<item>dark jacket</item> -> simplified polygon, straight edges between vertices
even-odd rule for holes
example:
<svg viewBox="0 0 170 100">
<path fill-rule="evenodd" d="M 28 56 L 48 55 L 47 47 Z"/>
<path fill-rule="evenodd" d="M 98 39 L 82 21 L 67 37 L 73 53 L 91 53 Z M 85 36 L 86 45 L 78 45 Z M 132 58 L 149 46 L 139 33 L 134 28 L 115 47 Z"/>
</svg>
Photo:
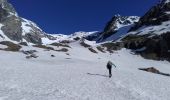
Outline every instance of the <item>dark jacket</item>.
<svg viewBox="0 0 170 100">
<path fill-rule="evenodd" d="M 116 69 L 116 66 L 110 61 L 108 61 L 107 65 L 107 69 L 111 69 L 113 65 Z"/>
</svg>

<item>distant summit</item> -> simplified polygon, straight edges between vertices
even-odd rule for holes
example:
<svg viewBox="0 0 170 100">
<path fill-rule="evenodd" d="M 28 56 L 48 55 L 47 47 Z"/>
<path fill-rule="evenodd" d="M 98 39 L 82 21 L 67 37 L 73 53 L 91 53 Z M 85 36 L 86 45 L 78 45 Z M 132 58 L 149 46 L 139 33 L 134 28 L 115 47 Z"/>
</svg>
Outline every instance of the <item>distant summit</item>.
<svg viewBox="0 0 170 100">
<path fill-rule="evenodd" d="M 104 29 L 104 31 L 100 33 L 100 35 L 95 39 L 97 42 L 112 41 L 116 40 L 117 39 L 121 37 L 119 36 L 123 36 L 122 35 L 127 33 L 127 32 L 135 22 L 138 22 L 139 18 L 138 16 L 120 16 L 119 14 L 114 16 L 113 17 L 110 21 L 109 21 Z"/>
</svg>

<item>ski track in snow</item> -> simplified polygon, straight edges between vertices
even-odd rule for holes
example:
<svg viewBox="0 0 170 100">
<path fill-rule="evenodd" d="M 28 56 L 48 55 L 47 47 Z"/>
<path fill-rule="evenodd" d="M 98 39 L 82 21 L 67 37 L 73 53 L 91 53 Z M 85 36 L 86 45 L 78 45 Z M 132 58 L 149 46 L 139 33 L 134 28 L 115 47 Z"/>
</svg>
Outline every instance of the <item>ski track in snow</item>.
<svg viewBox="0 0 170 100">
<path fill-rule="evenodd" d="M 41 49 L 37 49 L 39 53 L 35 53 L 39 56 L 37 59 L 25 59 L 25 55 L 21 53 L 14 53 L 10 52 L 0 51 L 1 56 L 0 57 L 0 100 L 168 100 L 170 93 L 170 82 L 169 77 L 167 77 L 155 74 L 139 71 L 138 68 L 149 67 L 153 66 L 159 69 L 164 72 L 170 72 L 169 63 L 165 61 L 158 61 L 146 60 L 136 55 L 132 55 L 129 51 L 124 49 L 113 54 L 101 54 L 103 53 L 96 54 L 92 53 L 83 47 L 75 44 L 71 44 L 73 48 L 69 50 L 70 56 L 63 53 L 51 51 L 44 51 Z M 108 79 L 108 73 L 105 66 L 108 60 L 111 59 L 117 66 L 116 70 L 113 67 L 113 77 Z M 51 54 L 55 54 L 57 56 L 54 58 L 50 57 Z M 28 50 L 28 47 L 23 48 Z M 69 57 L 71 59 L 65 59 Z"/>
</svg>

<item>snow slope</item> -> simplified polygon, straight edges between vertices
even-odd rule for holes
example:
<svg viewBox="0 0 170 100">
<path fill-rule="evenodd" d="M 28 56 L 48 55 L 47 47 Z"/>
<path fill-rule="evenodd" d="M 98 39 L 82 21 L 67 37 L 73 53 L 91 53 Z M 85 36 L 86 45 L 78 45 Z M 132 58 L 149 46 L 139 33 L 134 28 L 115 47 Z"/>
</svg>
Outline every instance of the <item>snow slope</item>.
<svg viewBox="0 0 170 100">
<path fill-rule="evenodd" d="M 144 26 L 135 31 L 129 32 L 128 34 L 144 35 L 146 35 L 147 34 L 155 36 L 156 35 L 160 35 L 164 33 L 170 32 L 170 21 L 165 21 L 167 22 L 162 22 L 162 24 L 161 25 L 157 25 L 153 26 L 152 25 L 148 26 Z"/>
<path fill-rule="evenodd" d="M 23 37 L 25 34 L 29 34 L 33 32 L 37 30 L 41 31 L 43 34 L 43 30 L 42 29 L 37 26 L 39 25 L 37 25 L 33 22 L 24 18 L 22 18 L 22 27 L 21 25 L 22 29 L 23 35 L 22 33 Z M 36 27 L 36 30 L 35 29 Z"/>
<path fill-rule="evenodd" d="M 105 39 L 103 42 L 113 41 L 117 41 L 121 39 L 123 36 L 127 35 L 127 33 L 129 30 L 133 25 L 126 25 L 128 26 L 124 26 L 120 28 L 119 29 L 116 33 Z"/>
<path fill-rule="evenodd" d="M 112 54 L 106 53 L 102 53 L 94 54 L 84 47 L 80 46 L 78 42 L 75 42 L 70 44 L 71 47 L 68 53 L 71 55 L 66 55 L 65 53 L 53 51 L 46 51 L 31 46 L 21 48 L 24 50 L 35 50 L 39 51 L 35 54 L 39 56 L 39 57 L 35 59 L 26 59 L 24 54 L 17 52 L 10 52 L 0 51 L 1 56 L 0 57 L 0 100 L 169 100 L 170 90 L 170 82 L 169 77 L 159 75 L 145 72 L 138 70 L 138 68 L 155 67 L 163 72 L 170 73 L 169 62 L 163 61 L 158 61 L 148 60 L 144 59 L 139 56 L 132 54 L 129 50 L 123 49 Z M 118 68 L 113 69 L 113 77 L 108 79 L 108 72 L 105 66 L 108 60 L 112 60 Z M 57 57 L 51 57 L 52 54 Z"/>
</svg>

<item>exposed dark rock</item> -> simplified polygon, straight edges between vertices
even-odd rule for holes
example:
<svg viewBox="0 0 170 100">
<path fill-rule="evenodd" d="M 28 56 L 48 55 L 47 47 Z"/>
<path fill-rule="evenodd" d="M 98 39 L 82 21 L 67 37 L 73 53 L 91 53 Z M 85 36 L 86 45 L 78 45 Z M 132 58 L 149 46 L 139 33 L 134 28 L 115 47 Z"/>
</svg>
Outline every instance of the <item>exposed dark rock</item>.
<svg viewBox="0 0 170 100">
<path fill-rule="evenodd" d="M 42 42 L 41 38 L 44 38 L 42 37 L 47 38 L 50 40 L 52 40 L 52 35 L 51 37 L 40 29 L 34 22 L 27 20 L 22 18 L 21 21 L 22 19 L 22 23 L 26 23 L 24 27 L 30 28 L 30 32 L 24 33 L 26 34 L 22 37 L 27 41 L 35 44 L 42 44 Z"/>
<path fill-rule="evenodd" d="M 32 55 L 26 56 L 26 59 L 37 58 L 39 57 L 35 54 L 30 54 Z"/>
<path fill-rule="evenodd" d="M 130 29 L 130 31 L 134 31 L 138 29 L 143 26 L 156 25 L 160 25 L 162 22 L 170 20 L 170 15 L 169 13 L 165 13 L 169 11 L 170 11 L 170 2 L 168 3 L 163 3 L 166 1 L 162 0 L 162 2 L 161 2 L 155 6 L 152 7 L 144 16 L 140 18 L 139 22 L 137 22 L 135 26 Z"/>
<path fill-rule="evenodd" d="M 105 47 L 98 46 L 96 47 L 100 52 L 105 53 L 104 48 Z"/>
<path fill-rule="evenodd" d="M 69 52 L 68 54 L 67 52 L 66 55 L 70 56 Z"/>
<path fill-rule="evenodd" d="M 47 45 L 32 45 L 35 47 L 44 49 L 49 50 L 54 50 L 54 48 L 46 46 Z"/>
<path fill-rule="evenodd" d="M 170 62 L 170 51 L 169 53 L 170 47 L 170 34 L 169 32 L 158 36 L 149 37 L 148 35 L 142 35 L 144 36 L 138 35 L 129 35 L 122 40 L 124 42 L 125 48 L 131 49 L 136 51 L 135 52 L 140 54 L 144 57 L 148 59 L 161 60 L 169 60 Z M 142 49 L 140 48 L 145 48 L 144 50 L 140 51 L 136 50 L 138 49 Z"/>
<path fill-rule="evenodd" d="M 93 53 L 99 53 L 97 51 L 92 48 L 87 48 Z"/>
<path fill-rule="evenodd" d="M 22 40 L 22 34 L 21 21 L 15 16 L 10 16 L 12 17 L 7 17 L 7 18 L 2 21 L 4 22 L 2 22 L 4 26 L 1 27 L 3 28 L 1 28 L 5 35 L 12 40 L 18 41 L 18 42 Z"/>
<path fill-rule="evenodd" d="M 42 44 L 41 38 L 44 37 L 48 38 L 44 32 L 39 28 L 38 27 L 37 25 L 30 21 L 22 18 L 17 15 L 17 13 L 11 4 L 6 1 L 8 0 L 0 0 L 0 22 L 3 26 L 2 25 L 1 29 L 6 36 L 10 39 L 14 41 L 21 42 L 22 42 L 24 38 L 27 42 L 30 42 L 36 44 Z M 24 28 L 26 28 L 24 27 L 30 28 L 30 32 L 26 33 Z M 49 39 L 51 39 L 50 36 Z M 26 24 L 23 24 L 24 23 Z"/>
<path fill-rule="evenodd" d="M 17 14 L 13 6 L 9 3 L 8 4 L 8 0 L 0 0 L 0 5 L 2 6 L 3 4 L 3 8 L 8 12 L 10 12 L 14 14 Z"/>
<path fill-rule="evenodd" d="M 124 44 L 120 42 L 115 43 L 111 42 L 106 43 L 100 45 L 105 48 L 106 48 L 107 51 L 111 53 L 115 52 L 114 51 L 122 49 L 124 46 Z"/>
<path fill-rule="evenodd" d="M 55 55 L 51 55 L 51 57 L 55 57 Z"/>
<path fill-rule="evenodd" d="M 139 68 L 139 70 L 141 70 L 153 73 L 162 75 L 166 76 L 170 76 L 170 74 L 165 73 L 161 72 L 155 68 L 153 67 L 149 67 L 151 68 Z"/>
<path fill-rule="evenodd" d="M 122 39 L 123 43 L 124 43 L 124 47 L 130 49 L 139 49 L 143 47 L 144 47 L 145 43 L 147 39 L 148 35 L 142 35 L 144 36 L 129 34 L 131 35 L 128 35 Z"/>
<path fill-rule="evenodd" d="M 54 43 L 53 43 L 49 45 L 60 47 L 66 47 L 71 48 L 68 44 L 60 43 L 56 43 L 58 42 Z"/>
<path fill-rule="evenodd" d="M 6 51 L 11 51 L 15 52 L 19 51 L 22 47 L 20 45 L 13 43 L 9 41 L 4 41 L 0 42 L 0 44 L 5 45 L 8 47 L 4 49 L 0 49 Z"/>
<path fill-rule="evenodd" d="M 25 42 L 20 42 L 19 44 L 24 46 L 28 46 L 29 45 Z"/>
<path fill-rule="evenodd" d="M 0 22 L 1 22 L 8 16 L 8 12 L 4 9 L 3 10 L 2 6 L 0 6 Z"/>
<path fill-rule="evenodd" d="M 63 49 L 56 50 L 54 51 L 62 52 L 66 52 L 70 51 L 66 48 L 61 48 Z"/>
<path fill-rule="evenodd" d="M 60 43 L 67 44 L 71 42 L 68 40 L 62 40 L 64 41 L 60 41 Z"/>
<path fill-rule="evenodd" d="M 0 38 L 4 39 L 4 38 L 0 33 Z"/>
<path fill-rule="evenodd" d="M 83 41 L 82 42 L 81 40 L 80 45 L 86 48 L 91 47 L 91 46 L 87 44 Z"/>
<path fill-rule="evenodd" d="M 3 25 L 1 29 L 7 37 L 11 39 L 11 40 L 18 41 L 18 42 L 22 40 L 22 34 L 21 21 L 19 17 L 18 17 L 16 12 L 12 5 L 11 4 L 6 1 L 8 0 L 1 0 L 0 3 L 0 23 L 4 24 Z"/>
<path fill-rule="evenodd" d="M 44 36 L 50 40 L 56 40 L 56 38 L 48 34 L 44 34 L 46 35 Z"/>
<path fill-rule="evenodd" d="M 73 38 L 75 39 L 73 40 L 77 41 L 81 39 L 80 37 Z"/>
<path fill-rule="evenodd" d="M 139 68 L 139 70 L 143 70 L 149 72 L 156 73 L 160 73 L 160 71 L 153 67 L 149 68 Z"/>
<path fill-rule="evenodd" d="M 21 52 L 25 54 L 26 55 L 30 55 L 35 53 L 36 52 L 38 51 L 34 50 L 30 50 L 26 51 L 22 50 Z"/>
<path fill-rule="evenodd" d="M 27 41 L 32 43 L 39 44 L 39 45 L 42 44 L 42 41 L 40 36 L 38 36 L 40 35 L 35 33 L 35 34 L 28 33 L 30 34 L 26 34 L 24 37 Z"/>
</svg>

